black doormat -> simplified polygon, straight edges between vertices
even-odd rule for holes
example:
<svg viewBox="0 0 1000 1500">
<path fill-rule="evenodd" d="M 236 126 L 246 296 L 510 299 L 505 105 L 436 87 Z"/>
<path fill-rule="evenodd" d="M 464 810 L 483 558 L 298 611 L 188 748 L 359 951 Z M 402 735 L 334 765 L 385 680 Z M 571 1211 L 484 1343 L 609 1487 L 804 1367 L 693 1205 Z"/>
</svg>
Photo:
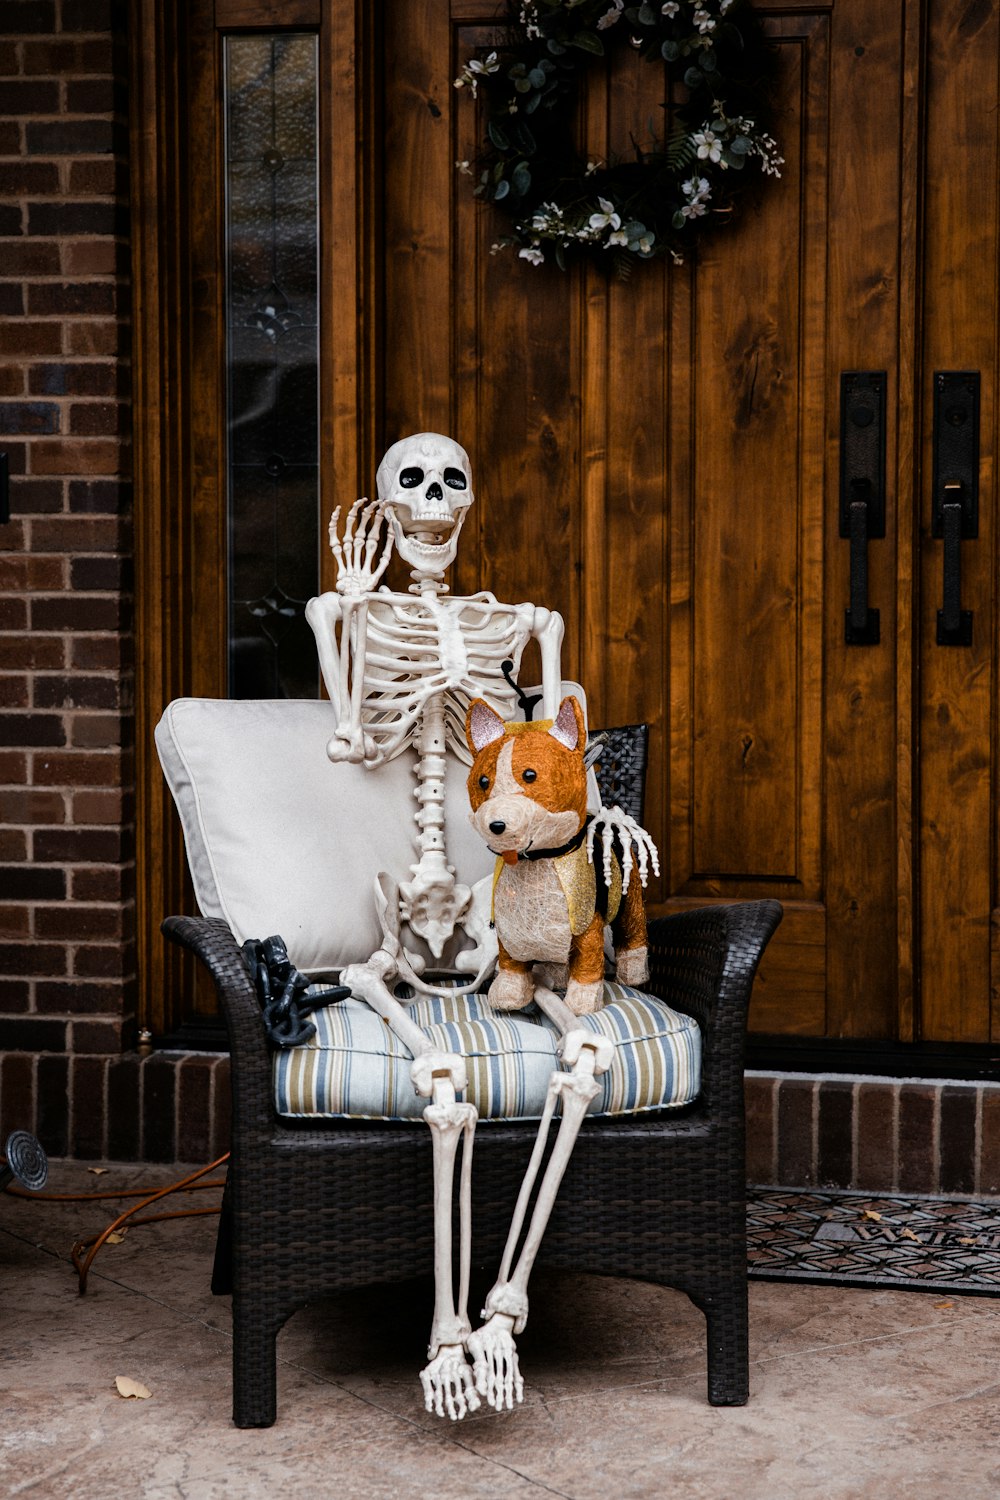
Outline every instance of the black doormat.
<svg viewBox="0 0 1000 1500">
<path fill-rule="evenodd" d="M 748 1267 L 750 1277 L 845 1286 L 892 1288 L 951 1293 L 1000 1294 L 1000 1204 L 929 1197 L 869 1196 L 857 1193 L 792 1191 L 748 1188 Z"/>
</svg>

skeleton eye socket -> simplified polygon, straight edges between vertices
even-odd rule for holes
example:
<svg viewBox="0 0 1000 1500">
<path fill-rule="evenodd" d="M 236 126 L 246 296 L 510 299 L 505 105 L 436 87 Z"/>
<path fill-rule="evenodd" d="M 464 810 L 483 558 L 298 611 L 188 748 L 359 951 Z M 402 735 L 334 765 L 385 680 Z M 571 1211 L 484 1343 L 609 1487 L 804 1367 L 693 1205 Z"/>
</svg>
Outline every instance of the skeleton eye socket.
<svg viewBox="0 0 1000 1500">
<path fill-rule="evenodd" d="M 446 485 L 450 488 L 457 490 L 465 490 L 467 487 L 467 481 L 466 477 L 462 471 L 452 467 L 445 468 L 443 477 Z"/>
<path fill-rule="evenodd" d="M 399 477 L 399 482 L 402 487 L 407 488 L 412 488 L 421 484 L 424 478 L 424 471 L 418 467 L 408 467 L 400 472 Z"/>
<path fill-rule="evenodd" d="M 484 774 L 480 776 L 478 783 L 481 789 L 485 790 L 489 788 L 490 784 L 490 777 Z"/>
<path fill-rule="evenodd" d="M 537 779 L 537 772 L 531 768 L 526 768 L 522 774 L 522 778 L 525 782 L 532 783 Z"/>
</svg>

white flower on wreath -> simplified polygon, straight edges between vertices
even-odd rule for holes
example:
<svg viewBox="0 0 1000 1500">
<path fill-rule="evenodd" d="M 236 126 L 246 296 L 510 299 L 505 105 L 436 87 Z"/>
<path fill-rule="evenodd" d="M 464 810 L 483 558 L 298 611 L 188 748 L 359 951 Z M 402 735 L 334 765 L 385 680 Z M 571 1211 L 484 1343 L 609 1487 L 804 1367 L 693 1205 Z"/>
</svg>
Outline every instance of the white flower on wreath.
<svg viewBox="0 0 1000 1500">
<path fill-rule="evenodd" d="M 671 19 L 677 15 L 680 9 L 679 0 L 667 0 L 661 7 L 661 14 Z"/>
<path fill-rule="evenodd" d="M 617 246 L 628 247 L 628 236 L 623 229 L 616 229 L 608 237 L 606 241 L 606 248 L 611 248 Z"/>
<path fill-rule="evenodd" d="M 500 68 L 500 63 L 497 52 L 493 51 L 483 60 L 473 58 L 468 61 L 461 74 L 454 81 L 454 88 L 469 86 L 472 97 L 476 97 L 479 78 L 498 72 Z"/>
<path fill-rule="evenodd" d="M 613 25 L 620 19 L 624 6 L 624 0 L 613 0 L 612 8 L 605 13 L 597 20 L 596 27 L 599 30 L 606 29 Z"/>
<path fill-rule="evenodd" d="M 711 129 L 702 129 L 691 137 L 697 149 L 697 157 L 702 160 L 707 159 L 714 163 L 720 161 L 722 156 L 722 143 Z"/>
<path fill-rule="evenodd" d="M 519 250 L 519 257 L 524 259 L 533 265 L 539 265 L 543 263 L 545 258 L 544 253 L 536 243 L 529 247 L 525 247 Z"/>
<path fill-rule="evenodd" d="M 711 33 L 716 27 L 716 21 L 703 7 L 695 10 L 693 21 L 697 26 L 700 33 L 704 34 Z"/>
<path fill-rule="evenodd" d="M 598 202 L 601 211 L 590 215 L 588 225 L 590 231 L 599 231 L 609 227 L 613 230 L 618 230 L 621 226 L 620 217 L 615 210 L 612 202 L 603 198 L 599 197 Z"/>
</svg>

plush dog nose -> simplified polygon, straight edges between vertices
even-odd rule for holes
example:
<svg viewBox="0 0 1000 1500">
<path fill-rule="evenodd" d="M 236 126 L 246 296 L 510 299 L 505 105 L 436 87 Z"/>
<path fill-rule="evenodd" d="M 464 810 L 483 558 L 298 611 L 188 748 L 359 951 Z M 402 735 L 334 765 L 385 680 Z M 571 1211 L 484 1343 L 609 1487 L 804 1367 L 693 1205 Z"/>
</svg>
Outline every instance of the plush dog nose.
<svg viewBox="0 0 1000 1500">
<path fill-rule="evenodd" d="M 492 833 L 499 835 L 505 831 L 506 827 L 505 821 L 496 820 L 489 823 L 489 828 Z"/>
</svg>

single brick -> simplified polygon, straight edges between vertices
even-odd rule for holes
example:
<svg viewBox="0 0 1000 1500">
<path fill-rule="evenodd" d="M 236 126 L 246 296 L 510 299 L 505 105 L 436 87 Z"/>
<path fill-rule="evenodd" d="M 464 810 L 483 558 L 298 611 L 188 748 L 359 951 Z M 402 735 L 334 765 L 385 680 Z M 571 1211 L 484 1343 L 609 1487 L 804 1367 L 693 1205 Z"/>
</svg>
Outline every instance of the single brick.
<svg viewBox="0 0 1000 1500">
<path fill-rule="evenodd" d="M 813 1144 L 813 1117 L 815 1096 L 818 1085 L 811 1079 L 783 1078 L 780 1083 L 778 1097 L 778 1181 L 783 1186 L 814 1186 L 816 1175 Z"/>
<path fill-rule="evenodd" d="M 53 0 L 4 0 L 4 4 L 0 8 L 0 34 L 21 35 L 56 32 L 55 5 Z"/>
<path fill-rule="evenodd" d="M 9 975 L 30 977 L 36 975 L 46 976 L 63 975 L 67 973 L 67 950 L 63 945 L 35 943 L 0 943 L 0 971 Z"/>
<path fill-rule="evenodd" d="M 110 0 L 63 0 L 61 16 L 62 30 L 66 32 L 109 32 L 115 24 L 123 25 L 123 9 L 121 5 L 113 5 Z"/>
<path fill-rule="evenodd" d="M 123 231 L 125 222 L 121 208 L 111 202 L 85 201 L 55 202 L 34 201 L 28 203 L 28 235 L 35 236 L 77 235 L 112 235 Z M 6 233 L 16 233 L 20 230 L 7 230 Z"/>
<path fill-rule="evenodd" d="M 122 784 L 123 758 L 118 752 L 42 752 L 36 755 L 34 765 L 35 782 L 39 785 L 97 787 L 117 786 Z"/>
<path fill-rule="evenodd" d="M 9 198 L 36 195 L 42 196 L 58 194 L 60 188 L 58 163 L 27 160 L 2 160 L 0 164 L 0 193 Z M 18 274 L 5 255 L 1 264 L 5 275 Z M 32 85 L 32 87 L 49 87 L 49 85 Z"/>
<path fill-rule="evenodd" d="M 86 906 L 68 902 L 52 906 L 36 905 L 34 915 L 36 936 L 43 939 L 60 939 L 77 942 L 92 939 L 119 939 L 122 935 L 125 923 L 125 912 L 117 905 Z"/>
<path fill-rule="evenodd" d="M 123 741 L 123 728 L 122 719 L 118 716 L 102 715 L 76 715 L 72 722 L 72 744 L 77 747 L 92 749 L 110 748 L 120 746 Z M 116 643 L 117 638 L 94 638 L 96 645 L 105 642 Z M 74 649 L 84 643 L 82 639 L 74 643 Z"/>
<path fill-rule="evenodd" d="M 12 502 L 16 507 L 17 511 L 26 515 L 51 514 L 62 510 L 64 499 L 64 481 L 57 479 L 42 479 L 27 477 L 19 477 L 12 487 Z"/>
<path fill-rule="evenodd" d="M 0 1012 L 7 1015 L 26 1014 L 32 1010 L 31 1002 L 32 986 L 29 980 L 20 978 L 0 977 Z"/>
<path fill-rule="evenodd" d="M 36 1009 L 40 1015 L 115 1014 L 120 1008 L 121 986 L 110 982 L 89 981 L 84 982 L 79 979 L 59 980 L 38 979 L 35 986 Z"/>
<path fill-rule="evenodd" d="M 78 869 L 72 872 L 72 888 L 74 898 L 80 901 L 94 901 L 119 902 L 134 894 L 134 873 L 131 869 L 104 867 L 105 868 Z"/>
<path fill-rule="evenodd" d="M 140 1075 L 140 1061 L 135 1055 L 110 1059 L 107 1080 L 107 1147 L 109 1160 L 141 1160 L 141 1134 L 139 1125 Z M 78 1045 L 79 1027 L 74 1026 L 74 1043 Z"/>
<path fill-rule="evenodd" d="M 854 1095 L 853 1084 L 844 1081 L 824 1080 L 820 1083 L 817 1139 L 818 1147 L 817 1175 L 819 1184 L 846 1188 L 852 1184 L 853 1150 Z"/>
<path fill-rule="evenodd" d="M 60 428 L 60 408 L 55 402 L 0 402 L 0 435 L 17 434 L 31 435 L 57 433 Z"/>
<path fill-rule="evenodd" d="M 0 236 L 17 236 L 23 233 L 23 218 L 21 206 L 16 204 L 0 204 Z"/>
<path fill-rule="evenodd" d="M 27 838 L 25 832 L 19 829 L 7 829 L 0 827 L 0 861 L 27 861 Z M 5 889 L 12 890 L 14 884 L 7 871 L 9 884 Z M 4 871 L 0 866 L 0 882 L 4 877 Z"/>
<path fill-rule="evenodd" d="M 0 324 L 0 354 L 13 356 L 52 355 L 60 353 L 62 348 L 62 326 L 53 322 L 29 322 L 21 320 Z M 4 252 L 0 246 L 0 257 Z"/>
<path fill-rule="evenodd" d="M 89 401 L 82 403 L 73 403 L 70 408 L 70 430 L 74 435 L 101 436 L 111 436 L 128 433 L 130 429 L 130 410 L 124 403 Z"/>
<path fill-rule="evenodd" d="M 29 906 L 2 901 L 0 905 L 0 936 L 7 939 L 25 940 L 31 937 L 31 912 Z"/>
<path fill-rule="evenodd" d="M 121 830 L 89 828 L 65 828 L 58 830 L 44 829 L 36 832 L 34 842 L 35 859 L 44 863 L 55 863 L 65 861 L 71 863 L 93 863 L 116 862 L 123 858 L 123 835 Z"/>
<path fill-rule="evenodd" d="M 28 760 L 26 754 L 21 751 L 2 750 L 0 754 L 0 785 L 18 785 L 26 783 L 28 778 Z"/>
<path fill-rule="evenodd" d="M 172 1162 L 176 1160 L 176 1091 L 177 1069 L 172 1058 L 154 1053 L 143 1062 L 143 1152 L 145 1160 Z"/>
<path fill-rule="evenodd" d="M 114 239 L 103 238 L 90 241 L 68 241 L 62 245 L 62 269 L 64 274 L 85 276 L 98 275 L 109 275 L 127 276 L 130 259 L 127 246 Z"/>
<path fill-rule="evenodd" d="M 751 1184 L 770 1185 L 775 1182 L 774 1163 L 776 1135 L 775 1080 L 771 1077 L 753 1077 L 747 1076 L 744 1083 L 745 1093 L 747 1153 L 747 1179 Z"/>
<path fill-rule="evenodd" d="M 108 153 L 114 149 L 115 129 L 112 120 L 91 119 L 70 121 L 32 122 L 26 126 L 26 146 L 29 154 L 46 156 L 93 155 Z"/>
<path fill-rule="evenodd" d="M 39 440 L 31 445 L 31 471 L 36 474 L 114 474 L 122 468 L 122 455 L 120 445 L 113 440 L 95 438 L 66 441 Z"/>
<path fill-rule="evenodd" d="M 7 396 L 24 395 L 26 370 L 10 366 L 0 368 L 0 395 Z"/>
<path fill-rule="evenodd" d="M 68 353 L 75 355 L 117 355 L 124 358 L 129 355 L 131 338 L 129 326 L 123 321 L 108 319 L 66 324 Z"/>
<path fill-rule="evenodd" d="M 14 155 L 19 153 L 21 149 L 21 127 L 17 121 L 6 121 L 0 120 L 0 155 Z"/>
<path fill-rule="evenodd" d="M 72 1056 L 71 1061 L 73 1106 L 70 1151 L 73 1157 L 84 1160 L 101 1160 L 104 1156 L 105 1094 L 107 1064 L 103 1058 Z M 77 1040 L 74 1027 L 73 1043 L 75 1051 Z"/>
<path fill-rule="evenodd" d="M 73 1019 L 71 1023 L 72 1053 L 77 1054 L 120 1054 L 122 1050 L 122 1022 L 116 1019 L 104 1020 L 87 1020 Z M 122 1159 L 109 1149 L 109 1158 Z M 135 1133 L 137 1138 L 138 1134 L 137 1127 Z"/>
<path fill-rule="evenodd" d="M 43 1056 L 38 1060 L 36 1080 L 37 1097 L 36 1126 L 39 1141 L 45 1151 L 53 1156 L 65 1156 L 69 1149 L 69 1059 L 64 1056 Z"/>
<path fill-rule="evenodd" d="M 0 1017 L 0 1051 L 37 1052 L 65 1052 L 66 1034 L 66 1025 L 64 1021 L 52 1019 L 20 1018 L 13 1019 Z"/>
<path fill-rule="evenodd" d="M 899 1092 L 898 1160 L 898 1187 L 901 1192 L 934 1193 L 937 1189 L 937 1176 L 934 1123 L 936 1088 L 928 1084 L 901 1084 Z"/>
<path fill-rule="evenodd" d="M 25 600 L 20 598 L 0 598 L 0 631 L 20 631 L 27 628 L 27 604 Z M 4 743 L 2 735 L 0 735 L 0 744 Z"/>
<path fill-rule="evenodd" d="M 120 673 L 131 669 L 133 658 L 132 640 L 121 636 L 111 635 L 107 636 L 79 636 L 72 640 L 72 665 L 75 670 L 106 670 Z M 77 738 L 74 733 L 74 743 L 84 743 Z"/>
<path fill-rule="evenodd" d="M 57 114 L 59 110 L 59 84 L 54 81 L 12 79 L 0 79 L 0 113 L 7 116 L 46 115 Z"/>
<path fill-rule="evenodd" d="M 132 592 L 132 558 L 119 556 L 75 558 L 71 561 L 70 587 L 82 591 L 107 592 L 125 591 Z"/>
<path fill-rule="evenodd" d="M 84 41 L 78 40 L 63 40 L 27 41 L 23 47 L 23 69 L 25 74 L 63 76 L 112 73 L 114 58 L 113 41 L 109 37 Z"/>
<path fill-rule="evenodd" d="M 127 107 L 127 92 L 121 80 L 113 78 L 96 78 L 83 80 L 66 80 L 65 113 L 70 114 L 101 115 L 125 114 Z"/>
<path fill-rule="evenodd" d="M 60 247 L 52 242 L 23 242 L 9 243 L 0 247 L 0 262 L 6 275 L 12 276 L 25 275 L 58 275 L 60 271 Z M 35 168 L 39 168 L 44 164 L 34 163 Z"/>
<path fill-rule="evenodd" d="M 47 363 L 31 366 L 29 370 L 29 388 L 32 394 L 57 396 L 74 395 L 100 396 L 114 394 L 117 388 L 117 369 L 113 362 Z"/>
<path fill-rule="evenodd" d="M 24 826 L 35 825 L 60 825 L 66 822 L 66 808 L 63 794 L 57 791 L 29 787 L 13 789 L 0 788 L 0 820 L 11 824 Z"/>
<path fill-rule="evenodd" d="M 212 1128 L 211 1096 L 214 1059 L 208 1056 L 193 1054 L 182 1058 L 178 1067 L 177 1094 L 177 1113 L 178 1125 L 177 1146 L 178 1160 L 185 1162 L 202 1162 L 213 1159 L 211 1142 Z"/>
<path fill-rule="evenodd" d="M 0 591 L 11 591 L 53 589 L 61 587 L 65 581 L 63 560 L 55 557 L 38 557 L 30 555 L 0 556 Z"/>
<path fill-rule="evenodd" d="M 860 1190 L 883 1193 L 895 1190 L 897 1171 L 895 1133 L 897 1086 L 889 1083 L 861 1083 L 858 1090 L 856 1114 L 858 1146 L 857 1185 Z"/>
<path fill-rule="evenodd" d="M 91 281 L 73 284 L 42 282 L 30 285 L 28 289 L 28 307 L 30 316 L 71 315 L 90 314 L 105 315 L 115 310 L 115 288 L 113 283 Z"/>
<path fill-rule="evenodd" d="M 131 794 L 120 790 L 108 791 L 83 790 L 74 793 L 72 803 L 72 821 L 75 826 L 115 826 L 132 821 L 134 810 Z"/>
<path fill-rule="evenodd" d="M 75 948 L 73 960 L 73 973 L 87 979 L 104 978 L 123 978 L 135 972 L 135 952 L 132 945 L 109 944 L 99 945 L 82 945 Z"/>
<path fill-rule="evenodd" d="M 61 718 L 53 714 L 23 713 L 16 712 L 0 715 L 0 745 L 13 746 L 59 746 L 65 744 L 65 729 Z"/>
<path fill-rule="evenodd" d="M 976 1132 L 977 1090 L 974 1084 L 944 1086 L 941 1091 L 940 1110 L 940 1154 L 938 1190 L 942 1193 L 966 1194 L 974 1192 L 976 1183 Z"/>
<path fill-rule="evenodd" d="M 116 515 L 131 508 L 132 487 L 129 481 L 112 479 L 70 481 L 69 487 L 69 507 L 73 513 L 82 513 Z"/>
<path fill-rule="evenodd" d="M 103 157 L 98 159 L 76 160 L 69 163 L 69 193 L 94 194 L 111 197 L 120 188 L 125 187 L 125 177 L 120 164 L 113 159 Z M 109 79 L 72 86 L 84 88 L 110 89 L 113 82 Z"/>
<path fill-rule="evenodd" d="M 80 597 L 35 597 L 31 602 L 32 629 L 41 631 L 64 630 L 101 631 L 116 631 L 121 627 L 124 617 L 121 601 L 111 598 L 87 596 Z"/>
<path fill-rule="evenodd" d="M 72 708 L 109 709 L 117 707 L 119 702 L 119 685 L 116 679 L 106 676 L 74 676 L 42 675 L 35 679 L 35 706 L 41 708 Z"/>
<path fill-rule="evenodd" d="M 0 317 L 18 317 L 23 316 L 25 311 L 24 290 L 21 284 L 5 281 L 0 283 Z"/>
<path fill-rule="evenodd" d="M 64 515 L 59 517 L 35 523 L 32 530 L 32 546 L 35 552 L 52 552 L 76 554 L 88 552 L 120 552 L 126 550 L 129 540 L 128 525 L 117 518 L 101 518 L 94 516 Z"/>
<path fill-rule="evenodd" d="M 34 1086 L 35 1058 L 15 1054 L 0 1059 L 0 1136 L 4 1141 L 12 1130 L 25 1128 L 25 1122 L 34 1120 Z"/>
<path fill-rule="evenodd" d="M 0 709 L 25 708 L 29 707 L 29 681 L 27 676 L 23 674 L 0 674 Z"/>
<path fill-rule="evenodd" d="M 15 900 L 58 900 L 66 895 L 66 872 L 61 869 L 43 869 L 32 865 L 22 866 L 15 864 L 0 867 L 0 889 Z"/>
</svg>

